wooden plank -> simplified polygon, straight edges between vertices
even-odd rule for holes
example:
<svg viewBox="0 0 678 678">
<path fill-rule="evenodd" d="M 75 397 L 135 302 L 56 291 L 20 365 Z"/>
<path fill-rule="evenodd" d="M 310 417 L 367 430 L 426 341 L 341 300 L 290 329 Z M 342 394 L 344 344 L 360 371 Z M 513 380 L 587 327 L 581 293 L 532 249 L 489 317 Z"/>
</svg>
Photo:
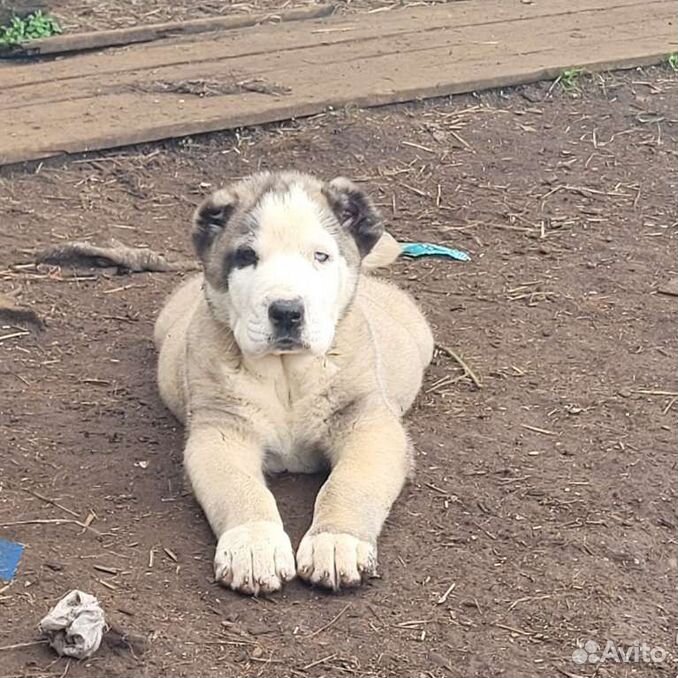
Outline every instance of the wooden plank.
<svg viewBox="0 0 678 678">
<path fill-rule="evenodd" d="M 78 55 L 77 59 L 63 60 L 56 70 L 53 63 L 18 65 L 2 75 L 2 84 L 6 86 L 33 83 L 37 84 L 92 75 L 106 75 L 139 68 L 140 60 L 147 69 L 191 62 L 198 63 L 241 56 L 273 55 L 319 45 L 356 43 L 366 40 L 386 40 L 400 36 L 423 37 L 447 28 L 463 29 L 484 26 L 491 32 L 512 30 L 527 20 L 543 17 L 554 25 L 564 21 L 564 28 L 574 18 L 579 17 L 583 20 L 623 7 L 634 8 L 644 4 L 650 14 L 657 5 L 666 5 L 666 0 L 578 0 L 554 0 L 526 5 L 517 0 L 467 0 L 434 7 L 424 7 L 378 14 L 337 17 L 321 22 L 306 23 L 301 27 L 294 24 L 261 27 L 211 36 L 203 36 L 198 40 L 169 43 L 163 42 L 147 45 L 142 53 L 136 49 Z"/>
<path fill-rule="evenodd" d="M 321 5 L 314 7 L 289 10 L 285 12 L 251 14 L 236 16 L 221 16 L 178 22 L 158 23 L 119 29 L 61 35 L 5 48 L 0 47 L 0 58 L 23 58 L 70 53 L 79 51 L 150 42 L 209 32 L 229 30 L 269 23 L 278 23 L 319 18 L 329 15 L 334 11 L 334 5 Z"/>
<path fill-rule="evenodd" d="M 551 0 L 532 14 L 524 12 L 533 6 L 507 0 L 471 0 L 438 7 L 415 8 L 374 15 L 253 28 L 198 41 L 141 45 L 96 55 L 84 55 L 51 64 L 52 78 L 32 67 L 0 68 L 0 163 L 11 163 L 63 153 L 104 148 L 304 116 L 349 104 L 370 106 L 557 77 L 563 69 L 576 66 L 594 70 L 656 63 L 675 48 L 674 0 Z M 495 4 L 498 13 L 488 12 L 488 6 Z"/>
<path fill-rule="evenodd" d="M 163 95 L 173 93 L 170 84 L 204 82 L 203 95 L 218 94 L 220 89 L 232 94 L 247 94 L 246 76 L 224 76 L 224 68 L 235 69 L 241 65 L 233 60 L 249 43 L 245 36 L 243 45 L 237 37 L 237 50 L 220 42 L 221 56 L 195 62 L 191 60 L 158 67 L 138 66 L 133 70 L 123 69 L 106 74 L 109 79 L 106 87 L 109 93 L 132 92 Z M 86 75 L 59 77 L 55 80 L 8 87 L 4 96 L 0 94 L 0 111 L 30 106 L 49 105 L 68 99 L 85 99 L 101 95 L 101 70 L 92 75 Z M 262 83 L 259 93 L 266 93 L 266 82 L 271 94 L 283 94 L 286 90 L 285 81 L 291 71 L 308 70 L 309 64 L 313 64 L 318 48 L 317 44 L 275 52 L 249 52 L 245 67 Z M 455 57 L 463 60 L 465 53 L 481 60 L 500 57 L 504 48 L 503 40 L 487 40 L 487 26 L 467 26 L 465 30 L 440 25 L 427 33 L 424 51 L 451 46 Z M 544 26 L 541 18 L 527 18 L 521 23 L 525 31 L 533 29 L 538 32 L 541 48 L 556 45 L 558 49 L 562 40 L 562 26 L 556 21 Z M 360 40 L 359 59 L 367 64 L 372 59 L 389 54 L 385 36 L 369 35 Z M 332 67 L 342 63 L 351 64 L 356 58 L 355 40 L 332 42 Z M 584 12 L 577 15 L 577 23 L 586 23 L 588 34 L 609 28 L 609 15 Z M 415 53 L 418 48 L 409 46 L 413 31 L 409 31 L 405 34 L 394 34 L 392 54 Z M 636 34 L 637 28 L 634 17 L 620 17 L 614 29 L 617 35 L 631 36 Z M 669 20 L 674 10 L 667 7 L 664 1 L 655 18 L 661 20 Z M 76 78 L 78 91 L 73 94 L 66 84 Z M 190 94 L 190 88 L 185 87 L 174 90 L 177 95 Z M 472 60 L 468 55 L 465 61 L 469 66 Z M 200 94 L 200 88 L 194 86 L 195 93 Z"/>
<path fill-rule="evenodd" d="M 124 93 L 135 93 L 139 96 L 153 95 L 164 100 L 172 93 L 185 100 L 187 95 L 215 96 L 220 93 L 242 95 L 267 93 L 271 96 L 281 97 L 292 92 L 288 80 L 290 72 L 307 73 L 311 79 L 317 48 L 306 48 L 284 53 L 284 59 L 273 59 L 270 53 L 250 56 L 244 65 L 250 73 L 256 74 L 256 80 L 245 75 L 224 74 L 224 60 L 216 60 L 115 73 L 108 82 L 105 94 Z M 102 96 L 100 75 L 77 78 L 77 92 L 73 94 L 60 80 L 41 83 L 39 87 L 32 85 L 15 87 L 7 91 L 6 98 L 0 94 L 0 111 L 43 105 L 52 105 L 65 100 L 87 99 Z M 456 29 L 441 30 L 429 35 L 423 53 L 428 53 L 435 48 L 450 48 L 450 55 L 463 60 L 466 54 L 472 53 L 475 61 L 499 60 L 502 55 L 503 45 L 501 40 L 487 41 L 484 29 L 468 30 L 461 36 Z M 353 69 L 356 58 L 355 44 L 349 43 L 334 44 L 331 55 L 333 69 L 343 64 Z M 359 59 L 367 65 L 374 59 L 388 56 L 383 40 L 362 41 Z M 559 48 L 562 32 L 560 26 L 553 24 L 540 31 L 540 50 L 555 44 Z M 592 36 L 607 28 L 607 17 L 596 16 L 587 21 L 587 30 Z M 618 36 L 635 36 L 637 29 L 634 21 L 621 24 L 621 20 L 614 28 Z M 415 54 L 416 50 L 398 41 L 398 49 L 392 50 L 392 54 Z M 228 69 L 239 69 L 240 65 L 228 59 Z M 468 55 L 463 63 L 467 69 L 474 65 Z M 395 62 L 393 68 L 399 68 Z"/>
</svg>

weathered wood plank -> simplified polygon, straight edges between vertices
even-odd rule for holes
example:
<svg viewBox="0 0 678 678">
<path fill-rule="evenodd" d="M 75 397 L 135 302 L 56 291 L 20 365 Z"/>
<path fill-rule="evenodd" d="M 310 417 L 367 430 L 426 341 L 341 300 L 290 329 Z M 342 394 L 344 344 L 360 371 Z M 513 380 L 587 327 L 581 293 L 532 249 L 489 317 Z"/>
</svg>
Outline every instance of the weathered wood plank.
<svg viewBox="0 0 678 678">
<path fill-rule="evenodd" d="M 101 75 L 139 69 L 140 61 L 148 69 L 192 62 L 197 64 L 232 57 L 273 55 L 319 45 L 352 44 L 366 40 L 384 41 L 400 36 L 425 37 L 437 31 L 452 28 L 462 31 L 468 28 L 485 27 L 488 34 L 503 33 L 516 29 L 522 30 L 523 22 L 543 17 L 540 27 L 563 25 L 563 29 L 580 18 L 583 23 L 595 16 L 627 8 L 629 16 L 637 21 L 639 15 L 652 14 L 657 7 L 671 5 L 663 0 L 553 0 L 526 5 L 517 0 L 468 0 L 434 7 L 423 7 L 377 14 L 333 18 L 323 21 L 259 27 L 202 36 L 198 39 L 155 43 L 128 49 L 78 55 L 77 59 L 61 60 L 57 68 L 51 63 L 18 65 L 8 70 L 6 64 L 0 63 L 0 77 L 5 85 L 40 83 L 94 75 Z"/>
<path fill-rule="evenodd" d="M 108 72 L 105 91 L 101 87 L 101 74 L 77 77 L 77 92 L 73 94 L 62 77 L 52 81 L 9 87 L 0 95 L 0 111 L 20 107 L 52 104 L 68 99 L 75 100 L 116 93 L 167 94 L 200 94 L 199 82 L 204 82 L 203 95 L 248 93 L 248 80 L 260 80 L 259 94 L 280 95 L 290 88 L 287 82 L 292 74 L 315 68 L 314 63 L 319 54 L 327 52 L 327 45 L 316 45 L 254 54 L 238 58 L 229 51 L 222 57 L 155 67 L 137 64 L 137 69 Z M 382 36 L 369 36 L 360 40 L 358 47 L 355 40 L 333 43 L 330 67 L 341 65 L 352 66 L 356 59 L 368 65 L 373 59 L 391 54 L 404 55 L 429 52 L 435 48 L 449 48 L 451 57 L 462 60 L 469 67 L 473 61 L 486 61 L 512 55 L 511 47 L 503 38 L 504 26 L 488 35 L 487 26 L 470 26 L 464 30 L 442 26 L 427 32 L 425 44 L 421 44 L 421 31 L 394 35 L 388 40 Z M 562 25 L 555 21 L 543 27 L 541 18 L 528 18 L 521 23 L 524 31 L 534 30 L 538 34 L 531 44 L 531 50 L 561 49 L 563 39 Z M 579 28 L 585 23 L 589 37 L 600 36 L 605 39 L 610 17 L 599 12 L 590 16 L 584 11 L 576 16 Z M 620 16 L 614 26 L 614 36 L 633 37 L 638 33 L 635 18 Z M 674 11 L 664 1 L 655 14 L 654 21 L 669 21 Z"/>
<path fill-rule="evenodd" d="M 220 94 L 241 95 L 252 93 L 279 97 L 294 91 L 302 73 L 312 79 L 316 58 L 329 51 L 327 47 L 314 46 L 286 52 L 283 60 L 280 55 L 261 54 L 239 59 L 218 59 L 196 63 L 192 62 L 157 68 L 141 68 L 111 74 L 102 93 L 101 76 L 77 77 L 77 92 L 72 93 L 61 80 L 32 85 L 9 88 L 0 97 L 0 111 L 19 108 L 52 105 L 65 100 L 85 99 L 119 93 L 135 93 L 140 96 L 149 95 L 163 99 L 173 93 L 184 99 L 188 96 L 212 96 Z M 484 27 L 469 27 L 463 33 L 458 29 L 441 29 L 428 34 L 425 47 L 400 35 L 387 44 L 381 39 L 362 40 L 358 53 L 354 42 L 334 44 L 327 67 L 333 70 L 342 65 L 355 71 L 356 63 L 367 65 L 390 54 L 403 57 L 429 54 L 436 48 L 448 49 L 450 58 L 462 61 L 468 70 L 476 62 L 487 63 L 517 56 L 502 39 L 482 40 L 488 37 Z M 544 51 L 561 49 L 562 27 L 554 23 L 543 29 L 538 18 L 524 21 L 526 30 L 533 24 L 539 32 L 539 40 L 532 40 L 531 49 Z M 587 20 L 587 32 L 591 37 L 598 36 L 605 40 L 608 29 L 607 17 L 596 16 Z M 621 17 L 614 27 L 614 35 L 623 38 L 636 38 L 637 26 L 634 20 L 624 22 Z M 655 18 L 669 20 L 672 12 L 663 7 Z M 399 67 L 396 60 L 391 67 L 396 71 Z"/>
<path fill-rule="evenodd" d="M 519 83 L 556 76 L 565 68 L 577 66 L 593 70 L 655 63 L 675 48 L 674 0 L 552 0 L 533 15 L 525 12 L 527 5 L 509 0 L 471 0 L 440 7 L 394 11 L 390 13 L 277 26 L 263 26 L 199 40 L 135 46 L 105 54 L 80 56 L 52 64 L 52 77 L 28 67 L 0 69 L 0 162 L 9 163 L 69 152 L 97 149 L 309 115 L 346 104 L 369 106 Z M 487 9 L 491 4 L 513 13 L 508 25 Z"/>
<path fill-rule="evenodd" d="M 284 12 L 275 12 L 229 16 L 218 16 L 179 22 L 169 22 L 136 26 L 128 28 L 68 34 L 33 41 L 5 48 L 0 48 L 0 58 L 23 58 L 70 53 L 80 51 L 164 40 L 203 33 L 235 29 L 269 23 L 279 23 L 325 17 L 334 11 L 333 5 L 321 5 L 314 7 L 288 10 Z"/>
</svg>

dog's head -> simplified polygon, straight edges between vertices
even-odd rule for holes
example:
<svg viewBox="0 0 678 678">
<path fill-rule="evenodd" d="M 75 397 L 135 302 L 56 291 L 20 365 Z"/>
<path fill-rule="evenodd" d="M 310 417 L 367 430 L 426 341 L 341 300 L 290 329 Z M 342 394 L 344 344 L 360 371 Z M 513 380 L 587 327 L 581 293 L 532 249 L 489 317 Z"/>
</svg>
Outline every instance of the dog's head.
<svg viewBox="0 0 678 678">
<path fill-rule="evenodd" d="M 308 175 L 294 172 L 257 174 L 215 192 L 197 208 L 194 219 L 193 243 L 205 269 L 206 295 L 214 313 L 230 325 L 240 349 L 250 356 L 307 351 L 317 355 L 323 355 L 332 345 L 337 323 L 349 305 L 355 293 L 361 261 L 370 251 L 383 233 L 381 218 L 365 193 L 347 178 L 337 178 L 326 183 Z"/>
</svg>

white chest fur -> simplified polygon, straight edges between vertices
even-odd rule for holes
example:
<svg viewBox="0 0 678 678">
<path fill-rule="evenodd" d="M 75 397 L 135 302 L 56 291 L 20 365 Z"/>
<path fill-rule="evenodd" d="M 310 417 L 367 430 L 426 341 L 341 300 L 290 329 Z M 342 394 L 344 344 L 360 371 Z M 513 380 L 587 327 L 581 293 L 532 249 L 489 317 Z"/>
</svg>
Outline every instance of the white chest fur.
<svg viewBox="0 0 678 678">
<path fill-rule="evenodd" d="M 327 466 L 322 441 L 330 406 L 327 394 L 331 378 L 336 369 L 327 359 L 297 355 L 279 356 L 267 356 L 247 365 L 249 376 L 242 392 L 258 411 L 256 424 L 262 437 L 266 454 L 264 461 L 265 468 L 268 472 L 279 473 L 287 471 L 298 473 L 314 473 Z"/>
</svg>

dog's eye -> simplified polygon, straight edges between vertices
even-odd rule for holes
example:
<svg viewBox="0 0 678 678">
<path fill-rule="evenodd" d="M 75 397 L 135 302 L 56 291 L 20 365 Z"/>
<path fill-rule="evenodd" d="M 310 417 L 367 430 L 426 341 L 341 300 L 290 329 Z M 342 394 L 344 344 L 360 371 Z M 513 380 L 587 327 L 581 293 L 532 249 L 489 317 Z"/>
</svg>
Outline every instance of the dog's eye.
<svg viewBox="0 0 678 678">
<path fill-rule="evenodd" d="M 321 263 L 325 263 L 330 259 L 329 254 L 320 251 L 316 251 L 314 254 L 314 258 L 316 262 Z"/>
<path fill-rule="evenodd" d="M 235 252 L 233 261 L 235 268 L 243 268 L 256 265 L 258 261 L 258 257 L 255 251 L 249 247 L 240 247 Z"/>
</svg>

